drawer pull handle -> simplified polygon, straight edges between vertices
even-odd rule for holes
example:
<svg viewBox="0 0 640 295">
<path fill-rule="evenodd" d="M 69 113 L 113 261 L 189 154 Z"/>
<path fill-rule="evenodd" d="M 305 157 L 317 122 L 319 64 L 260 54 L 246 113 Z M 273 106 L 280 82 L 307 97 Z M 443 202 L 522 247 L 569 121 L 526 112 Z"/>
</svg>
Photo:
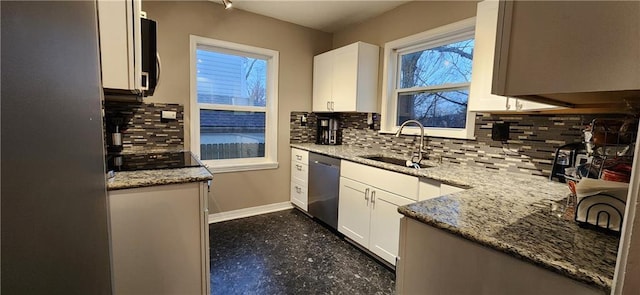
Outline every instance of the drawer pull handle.
<svg viewBox="0 0 640 295">
<path fill-rule="evenodd" d="M 300 194 L 301 192 L 301 188 L 297 186 L 295 188 L 297 193 Z"/>
<path fill-rule="evenodd" d="M 302 155 L 296 155 L 297 160 L 302 160 Z"/>
<path fill-rule="evenodd" d="M 369 192 L 370 190 L 371 189 L 367 188 L 365 190 L 365 199 L 367 202 L 368 204 L 369 198 Z"/>
<path fill-rule="evenodd" d="M 296 163 L 296 167 L 298 171 L 302 171 L 302 166 L 297 164 Z"/>
</svg>

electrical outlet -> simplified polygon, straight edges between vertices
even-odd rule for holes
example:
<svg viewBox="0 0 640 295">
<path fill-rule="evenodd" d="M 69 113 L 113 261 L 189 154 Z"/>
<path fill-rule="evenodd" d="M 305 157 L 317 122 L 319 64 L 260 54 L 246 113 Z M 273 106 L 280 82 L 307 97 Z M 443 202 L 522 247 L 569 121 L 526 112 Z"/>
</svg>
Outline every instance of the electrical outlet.
<svg viewBox="0 0 640 295">
<path fill-rule="evenodd" d="M 162 119 L 171 120 L 175 120 L 177 115 L 177 112 L 173 111 L 162 111 L 161 113 L 161 117 Z"/>
</svg>

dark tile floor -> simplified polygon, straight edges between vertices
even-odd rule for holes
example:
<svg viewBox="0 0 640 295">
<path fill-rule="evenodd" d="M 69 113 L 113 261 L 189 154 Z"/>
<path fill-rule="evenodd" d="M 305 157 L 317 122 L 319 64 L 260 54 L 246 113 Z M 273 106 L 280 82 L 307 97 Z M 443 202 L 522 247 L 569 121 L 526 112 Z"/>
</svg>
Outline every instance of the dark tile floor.
<svg viewBox="0 0 640 295">
<path fill-rule="evenodd" d="M 293 209 L 241 219 L 212 224 L 210 226 L 211 268 L 211 294 L 394 294 L 395 276 L 393 272 L 297 210 Z"/>
</svg>

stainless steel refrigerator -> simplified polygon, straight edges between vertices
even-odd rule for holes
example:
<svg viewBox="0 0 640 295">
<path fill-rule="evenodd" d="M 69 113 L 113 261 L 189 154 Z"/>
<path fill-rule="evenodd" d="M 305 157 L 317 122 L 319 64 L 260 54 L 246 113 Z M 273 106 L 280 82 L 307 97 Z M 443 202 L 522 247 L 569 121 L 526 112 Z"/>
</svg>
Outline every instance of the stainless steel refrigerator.
<svg viewBox="0 0 640 295">
<path fill-rule="evenodd" d="M 101 101 L 102 94 L 100 75 L 96 5 L 95 1 L 58 2 L 20 2 L 2 1 L 0 5 L 1 15 L 1 222 L 1 292 L 7 294 L 111 294 L 111 286 L 107 202 L 105 181 Z"/>
</svg>

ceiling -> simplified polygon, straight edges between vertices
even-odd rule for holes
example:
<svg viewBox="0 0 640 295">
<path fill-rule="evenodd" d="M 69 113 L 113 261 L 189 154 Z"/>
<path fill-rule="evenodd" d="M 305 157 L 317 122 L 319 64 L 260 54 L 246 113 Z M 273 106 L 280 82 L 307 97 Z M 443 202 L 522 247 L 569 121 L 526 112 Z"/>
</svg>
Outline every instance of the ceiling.
<svg viewBox="0 0 640 295">
<path fill-rule="evenodd" d="M 319 30 L 331 33 L 339 30 L 349 25 L 360 22 L 383 13 L 409 1 L 399 0 L 327 0 L 323 1 L 315 0 L 233 0 L 233 8 L 247 11 Z M 221 0 L 211 0 L 215 2 L 221 2 Z"/>
</svg>

